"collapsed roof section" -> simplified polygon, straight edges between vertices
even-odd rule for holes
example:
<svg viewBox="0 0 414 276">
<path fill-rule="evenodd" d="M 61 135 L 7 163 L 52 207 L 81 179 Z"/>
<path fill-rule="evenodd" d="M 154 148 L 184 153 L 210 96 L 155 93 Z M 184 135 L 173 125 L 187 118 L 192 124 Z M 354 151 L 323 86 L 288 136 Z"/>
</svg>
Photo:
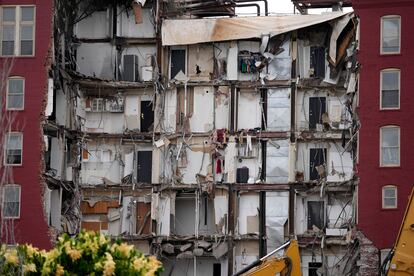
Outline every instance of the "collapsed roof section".
<svg viewBox="0 0 414 276">
<path fill-rule="evenodd" d="M 170 19 L 164 20 L 162 28 L 162 46 L 186 45 L 211 42 L 238 40 L 245 39 L 260 38 L 264 36 L 275 36 L 299 29 L 341 18 L 352 13 L 333 12 L 319 15 L 289 15 L 279 16 L 257 17 L 218 18 L 200 19 Z"/>
</svg>

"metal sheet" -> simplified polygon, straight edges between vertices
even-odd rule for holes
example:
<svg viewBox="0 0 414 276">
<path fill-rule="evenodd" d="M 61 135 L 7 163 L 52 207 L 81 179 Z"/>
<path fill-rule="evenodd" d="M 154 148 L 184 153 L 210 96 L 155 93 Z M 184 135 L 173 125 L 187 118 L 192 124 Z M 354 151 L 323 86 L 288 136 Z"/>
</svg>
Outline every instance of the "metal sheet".
<svg viewBox="0 0 414 276">
<path fill-rule="evenodd" d="M 274 36 L 298 29 L 314 25 L 342 17 L 346 13 L 338 12 L 333 12 L 319 15 L 292 15 L 260 17 L 244 17 L 222 18 L 194 19 L 164 20 L 162 28 L 162 43 L 164 46 L 181 45 L 185 45 L 210 42 L 227 41 L 254 38 L 260 38 L 264 35 Z"/>
</svg>

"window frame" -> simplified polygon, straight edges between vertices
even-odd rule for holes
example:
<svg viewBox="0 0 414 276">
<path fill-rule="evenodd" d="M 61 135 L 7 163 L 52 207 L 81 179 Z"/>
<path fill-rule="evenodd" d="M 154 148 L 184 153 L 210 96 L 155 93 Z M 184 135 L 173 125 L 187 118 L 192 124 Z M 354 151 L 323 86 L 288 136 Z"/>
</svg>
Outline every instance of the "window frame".
<svg viewBox="0 0 414 276">
<path fill-rule="evenodd" d="M 385 15 L 380 18 L 380 55 L 391 55 L 400 54 L 401 52 L 401 30 L 402 26 L 401 21 L 401 16 L 399 15 Z M 384 52 L 383 49 L 383 25 L 384 19 L 391 19 L 393 18 L 397 18 L 399 21 L 399 34 L 398 32 L 399 40 L 399 51 L 395 52 Z"/>
<path fill-rule="evenodd" d="M 7 79 L 6 102 L 6 110 L 15 111 L 20 111 L 24 110 L 25 106 L 25 78 L 20 76 L 12 76 Z M 22 94 L 23 98 L 22 103 L 22 107 L 20 108 L 10 108 L 9 105 L 9 80 L 22 80 L 23 82 L 23 90 Z"/>
<path fill-rule="evenodd" d="M 399 167 L 401 163 L 401 130 L 400 126 L 394 125 L 388 125 L 380 127 L 380 138 L 379 149 L 380 155 L 379 153 L 380 158 L 379 163 L 380 167 Z M 398 129 L 398 163 L 392 164 L 383 164 L 382 155 L 382 144 L 383 136 L 382 129 L 393 128 Z"/>
<path fill-rule="evenodd" d="M 13 132 L 7 132 L 6 134 L 4 151 L 4 158 L 3 163 L 4 161 L 4 166 L 22 166 L 23 164 L 23 141 L 24 137 L 23 132 L 11 131 Z M 21 137 L 21 159 L 19 164 L 11 164 L 7 163 L 7 159 L 8 155 L 7 152 L 8 148 L 7 145 L 9 140 L 9 136 L 12 134 L 19 134 Z"/>
<path fill-rule="evenodd" d="M 189 50 L 187 46 L 171 46 L 169 50 L 169 55 L 168 60 L 169 58 L 168 67 L 168 72 L 169 80 L 174 80 L 174 77 L 176 76 L 171 76 L 172 70 L 171 71 L 172 59 L 172 51 L 180 50 L 184 50 L 185 52 L 185 72 L 183 72 L 185 76 L 188 76 L 188 54 Z"/>
<path fill-rule="evenodd" d="M 398 110 L 402 107 L 400 107 L 401 101 L 401 70 L 398 68 L 387 68 L 380 71 L 380 110 Z M 383 73 L 386 72 L 398 72 L 398 107 L 383 107 L 382 104 L 383 83 Z"/>
<path fill-rule="evenodd" d="M 382 187 L 382 209 L 397 209 L 398 207 L 398 187 L 395 185 L 386 185 Z M 385 194 L 385 190 L 391 188 L 393 188 L 395 192 L 395 205 L 391 206 L 389 206 L 385 205 L 385 198 L 386 200 Z M 391 198 L 389 197 L 388 197 L 386 198 Z"/>
<path fill-rule="evenodd" d="M 5 184 L 2 189 L 2 201 L 1 208 L 2 218 L 5 219 L 20 219 L 21 211 L 21 185 L 15 184 Z M 5 191 L 6 187 L 17 187 L 18 189 L 18 195 L 19 193 L 18 200 L 19 207 L 18 210 L 18 215 L 16 216 L 5 216 L 5 214 L 4 212 L 6 208 L 5 207 Z"/>
<path fill-rule="evenodd" d="M 36 5 L 0 5 L 0 57 L 35 57 L 36 33 Z M 14 46 L 12 55 L 3 55 L 2 43 L 3 29 L 3 25 L 14 25 L 15 29 L 14 38 Z M 33 26 L 32 31 L 32 39 L 33 43 L 32 48 L 32 55 L 21 55 L 21 34 L 22 26 Z M 5 24 L 3 22 L 3 9 L 8 7 L 15 7 L 15 19 L 14 24 L 9 23 Z M 21 21 L 22 17 L 22 7 L 33 7 L 33 21 Z"/>
</svg>

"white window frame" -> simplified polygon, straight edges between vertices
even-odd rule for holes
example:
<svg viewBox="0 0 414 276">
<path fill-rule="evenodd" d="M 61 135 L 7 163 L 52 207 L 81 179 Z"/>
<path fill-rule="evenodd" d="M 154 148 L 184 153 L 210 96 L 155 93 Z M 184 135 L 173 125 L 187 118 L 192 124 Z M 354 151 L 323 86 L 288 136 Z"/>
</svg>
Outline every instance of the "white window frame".
<svg viewBox="0 0 414 276">
<path fill-rule="evenodd" d="M 21 186 L 17 184 L 7 184 L 3 186 L 2 193 L 2 218 L 5 219 L 18 219 L 20 218 L 21 210 Z M 18 189 L 19 196 L 18 197 L 19 199 L 18 204 L 19 202 L 18 215 L 16 216 L 5 216 L 4 211 L 6 209 L 5 206 L 5 189 L 8 187 L 17 187 Z"/>
<path fill-rule="evenodd" d="M 380 162 L 380 167 L 399 167 L 401 163 L 401 130 L 399 126 L 395 125 L 388 125 L 386 126 L 380 127 L 380 143 L 379 147 L 380 157 L 379 164 Z M 393 128 L 398 129 L 398 163 L 392 164 L 383 164 L 382 161 L 382 134 L 382 129 Z"/>
<path fill-rule="evenodd" d="M 0 57 L 35 57 L 35 48 L 36 20 L 36 5 L 0 5 Z M 15 20 L 14 24 L 9 23 L 5 25 L 15 25 L 14 43 L 15 41 L 14 48 L 14 55 L 2 55 L 2 46 L 3 22 L 3 17 L 2 19 L 3 12 L 3 8 L 7 8 L 15 7 Z M 21 55 L 21 32 L 22 26 L 33 26 L 32 35 L 33 38 L 32 53 L 31 55 Z M 21 22 L 21 15 L 22 7 L 33 7 L 34 10 L 33 21 L 27 21 Z"/>
<path fill-rule="evenodd" d="M 105 112 L 106 110 L 106 100 L 103 98 L 93 98 L 91 101 L 91 112 Z M 102 109 L 100 111 L 99 107 L 101 104 Z M 94 108 L 94 103 L 96 103 L 96 108 Z"/>
<path fill-rule="evenodd" d="M 402 26 L 401 21 L 401 16 L 399 15 L 384 15 L 386 16 L 382 16 L 380 22 L 380 54 L 383 55 L 387 55 L 400 54 L 401 52 L 401 30 Z M 383 23 L 384 19 L 391 19 L 393 18 L 397 18 L 399 21 L 399 51 L 395 52 L 383 52 Z"/>
<path fill-rule="evenodd" d="M 396 110 L 400 109 L 401 88 L 401 70 L 397 68 L 388 68 L 380 71 L 380 110 Z M 385 72 L 398 72 L 398 107 L 383 107 L 382 104 L 382 100 L 383 82 L 383 73 Z"/>
<path fill-rule="evenodd" d="M 24 110 L 25 102 L 25 79 L 24 77 L 16 76 L 12 76 L 14 77 L 9 77 L 7 80 L 7 87 L 6 104 L 6 110 L 12 110 L 17 111 Z M 22 91 L 23 98 L 22 107 L 20 108 L 10 108 L 9 105 L 9 80 L 22 80 L 23 82 L 23 93 Z"/>
<path fill-rule="evenodd" d="M 22 166 L 23 162 L 23 138 L 24 140 L 23 133 L 21 132 L 8 132 L 6 135 L 5 139 L 4 156 L 4 165 L 7 166 Z M 21 137 L 21 162 L 18 164 L 11 164 L 7 163 L 7 152 L 8 148 L 7 145 L 9 140 L 9 136 L 14 134 L 19 134 Z"/>
<path fill-rule="evenodd" d="M 393 185 L 387 185 L 382 187 L 382 208 L 385 209 L 397 209 L 398 207 L 398 190 L 397 186 Z M 385 190 L 391 188 L 395 190 L 395 205 L 389 206 L 385 205 Z"/>
</svg>

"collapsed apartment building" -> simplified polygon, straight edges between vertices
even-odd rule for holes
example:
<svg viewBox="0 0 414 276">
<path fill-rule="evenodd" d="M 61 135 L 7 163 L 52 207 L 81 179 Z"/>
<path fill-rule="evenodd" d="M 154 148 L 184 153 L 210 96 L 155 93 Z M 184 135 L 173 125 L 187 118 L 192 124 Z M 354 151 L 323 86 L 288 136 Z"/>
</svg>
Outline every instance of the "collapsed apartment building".
<svg viewBox="0 0 414 276">
<path fill-rule="evenodd" d="M 99 231 L 131 242 L 145 253 L 157 254 L 164 264 L 166 275 L 230 275 L 291 238 L 297 238 L 301 247 L 303 275 L 345 275 L 356 272 L 359 245 L 356 233 L 356 163 L 358 120 L 356 115 L 358 67 L 356 56 L 358 45 L 358 21 L 354 15 L 337 12 L 319 15 L 236 17 L 233 1 L 89 1 L 77 5 L 60 0 L 55 2 L 54 61 L 50 74 L 48 102 L 44 125 L 47 192 L 45 196 L 49 225 L 57 232 L 75 234 L 82 229 Z"/>
</svg>

